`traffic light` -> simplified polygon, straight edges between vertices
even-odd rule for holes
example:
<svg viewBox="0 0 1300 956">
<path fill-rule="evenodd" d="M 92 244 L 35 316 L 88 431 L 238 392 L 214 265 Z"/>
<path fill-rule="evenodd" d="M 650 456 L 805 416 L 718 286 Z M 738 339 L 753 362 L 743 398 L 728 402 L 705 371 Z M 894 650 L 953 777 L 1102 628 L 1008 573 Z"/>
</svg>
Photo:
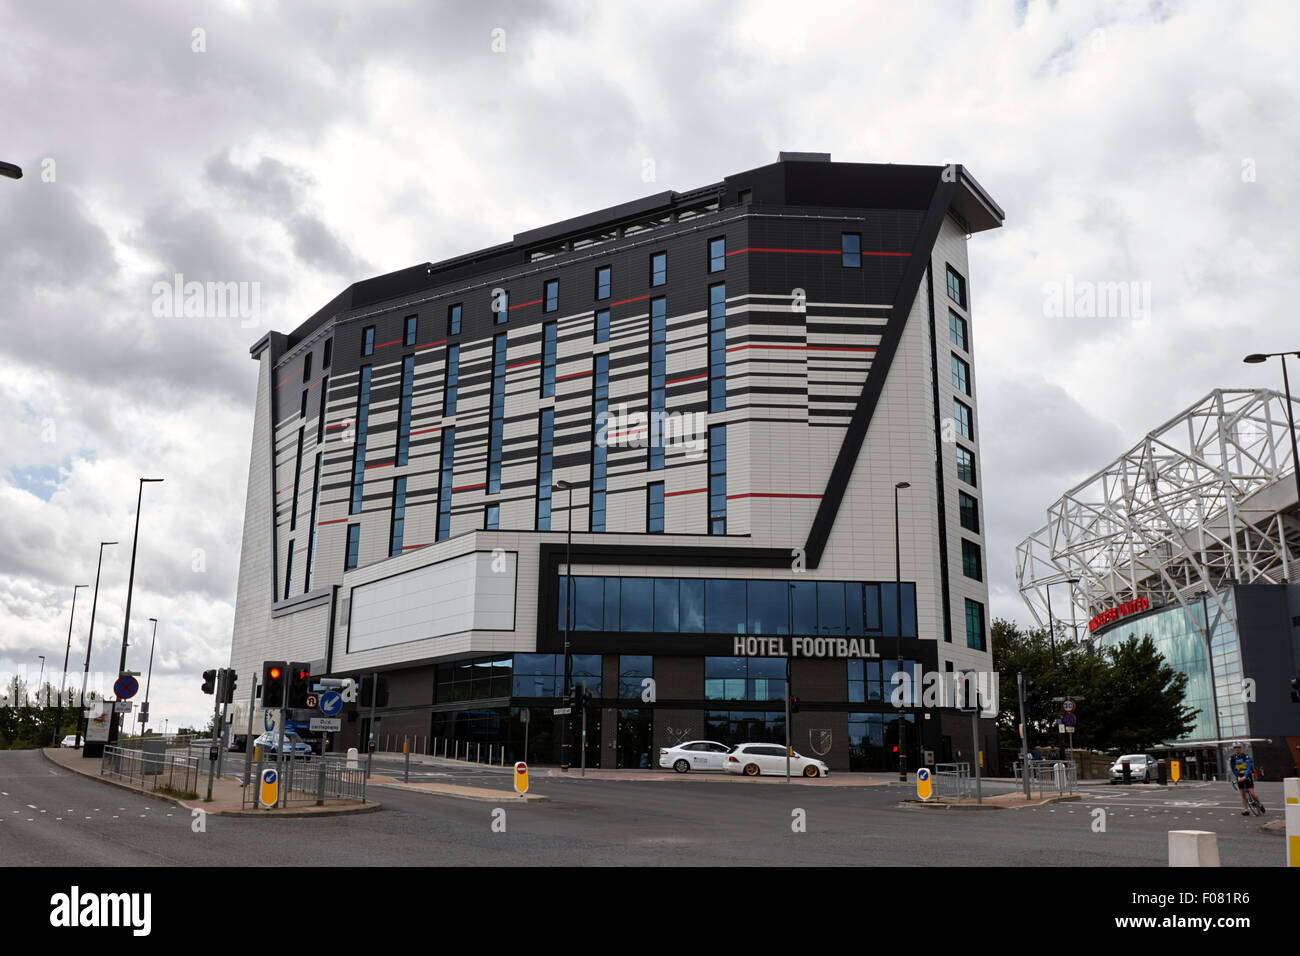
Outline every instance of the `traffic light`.
<svg viewBox="0 0 1300 956">
<path fill-rule="evenodd" d="M 284 706 L 287 677 L 287 666 L 285 661 L 266 661 L 263 666 L 262 687 L 262 704 L 264 708 L 280 708 Z"/>
<path fill-rule="evenodd" d="M 577 682 L 572 689 L 572 706 L 580 708 L 585 706 L 588 697 L 586 689 L 586 684 L 582 682 Z"/>
<path fill-rule="evenodd" d="M 204 680 L 201 688 L 203 693 L 210 695 L 214 694 L 218 671 L 213 669 L 202 672 Z"/>
<path fill-rule="evenodd" d="M 302 662 L 289 662 L 288 667 L 289 680 L 288 687 L 288 707 L 303 708 L 307 706 L 306 699 L 310 692 L 311 678 L 310 665 Z"/>
<path fill-rule="evenodd" d="M 793 714 L 799 713 L 800 705 L 798 696 L 790 696 L 790 713 Z"/>
<path fill-rule="evenodd" d="M 388 685 L 386 676 L 379 675 L 377 687 L 374 674 L 361 677 L 358 704 L 362 707 L 387 707 L 389 698 Z"/>
<path fill-rule="evenodd" d="M 230 668 L 223 671 L 225 678 L 222 685 L 223 689 L 221 700 L 225 703 L 231 703 L 233 702 L 237 684 L 237 679 L 238 675 L 236 670 Z"/>
</svg>

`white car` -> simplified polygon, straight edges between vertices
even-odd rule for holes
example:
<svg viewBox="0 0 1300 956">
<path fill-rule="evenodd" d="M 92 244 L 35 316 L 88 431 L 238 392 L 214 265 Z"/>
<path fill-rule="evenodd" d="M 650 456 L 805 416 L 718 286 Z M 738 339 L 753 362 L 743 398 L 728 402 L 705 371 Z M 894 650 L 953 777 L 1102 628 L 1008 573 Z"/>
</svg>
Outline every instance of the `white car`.
<svg viewBox="0 0 1300 956">
<path fill-rule="evenodd" d="M 664 769 L 671 768 L 680 773 L 685 773 L 691 770 L 708 771 L 723 771 L 725 757 L 731 749 L 728 745 L 713 741 L 702 740 L 681 743 L 659 751 L 659 766 Z"/>
<path fill-rule="evenodd" d="M 731 750 L 724 761 L 725 772 L 750 776 L 767 775 L 784 775 L 786 771 L 786 747 L 779 745 L 756 743 L 739 744 Z M 824 762 L 792 753 L 789 764 L 791 773 L 809 777 L 828 776 L 830 771 Z"/>
<path fill-rule="evenodd" d="M 1109 774 L 1110 784 L 1121 783 L 1123 779 L 1122 766 L 1124 762 L 1128 762 L 1130 766 L 1130 780 L 1137 782 L 1152 782 L 1156 779 L 1157 767 L 1155 760 L 1144 754 L 1121 755 L 1110 768 Z"/>
<path fill-rule="evenodd" d="M 75 748 L 77 745 L 77 734 L 71 734 L 65 736 L 62 740 L 60 746 L 63 748 Z"/>
<path fill-rule="evenodd" d="M 304 741 L 300 736 L 290 730 L 284 733 L 285 754 L 294 756 L 311 757 L 313 753 L 311 746 Z M 265 753 L 272 754 L 276 753 L 279 745 L 280 735 L 279 731 L 269 731 L 256 738 L 253 745 Z"/>
</svg>

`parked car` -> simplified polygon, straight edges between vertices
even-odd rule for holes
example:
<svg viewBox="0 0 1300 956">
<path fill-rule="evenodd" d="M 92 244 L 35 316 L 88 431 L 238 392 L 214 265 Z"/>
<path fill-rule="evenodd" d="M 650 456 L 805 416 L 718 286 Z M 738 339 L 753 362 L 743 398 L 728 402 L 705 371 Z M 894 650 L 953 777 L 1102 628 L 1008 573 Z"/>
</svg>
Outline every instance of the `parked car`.
<svg viewBox="0 0 1300 956">
<path fill-rule="evenodd" d="M 784 775 L 786 771 L 786 750 L 784 746 L 759 743 L 746 743 L 735 746 L 727 755 L 724 765 L 725 772 L 750 776 L 767 775 Z M 828 766 L 822 761 L 792 753 L 790 760 L 790 773 L 809 777 L 827 776 L 830 772 Z"/>
<path fill-rule="evenodd" d="M 294 756 L 310 757 L 313 753 L 311 746 L 295 733 L 291 731 L 286 731 L 283 736 L 286 754 Z M 267 753 L 277 754 L 280 740 L 280 731 L 269 731 L 256 738 L 254 742 L 254 746 Z"/>
<path fill-rule="evenodd" d="M 1110 784 L 1122 783 L 1123 779 L 1123 763 L 1128 762 L 1130 766 L 1130 780 L 1138 782 L 1151 782 L 1155 780 L 1157 775 L 1157 767 L 1155 759 L 1145 754 L 1134 754 L 1120 756 L 1111 767 L 1109 773 Z"/>
<path fill-rule="evenodd" d="M 731 748 L 727 745 L 719 742 L 703 740 L 686 742 L 659 750 L 659 766 L 666 769 L 670 767 L 679 773 L 685 773 L 691 770 L 710 771 L 722 771 L 725 758 Z"/>
<path fill-rule="evenodd" d="M 76 734 L 68 734 L 62 740 L 60 746 L 63 748 L 76 748 L 78 738 Z"/>
</svg>

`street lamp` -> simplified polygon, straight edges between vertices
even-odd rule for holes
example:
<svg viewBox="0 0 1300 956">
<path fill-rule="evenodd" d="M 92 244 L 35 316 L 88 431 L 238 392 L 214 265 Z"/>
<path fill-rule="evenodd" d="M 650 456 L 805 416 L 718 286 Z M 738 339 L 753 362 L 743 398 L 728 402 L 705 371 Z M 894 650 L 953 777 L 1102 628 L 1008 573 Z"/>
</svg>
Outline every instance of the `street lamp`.
<svg viewBox="0 0 1300 956">
<path fill-rule="evenodd" d="M 899 513 L 899 491 L 910 487 L 910 482 L 902 481 L 894 485 L 896 565 L 896 577 L 895 584 L 897 673 L 901 674 L 903 670 L 902 655 L 902 639 L 901 616 L 902 607 L 901 586 L 901 547 Z M 907 777 L 904 738 L 904 723 L 902 706 L 898 711 L 899 782 L 906 783 Z M 914 694 L 916 689 L 912 688 Z"/>
<path fill-rule="evenodd" d="M 1053 688 L 1057 693 L 1061 693 L 1059 679 L 1055 638 L 1054 621 L 1051 606 L 1050 588 L 1052 583 L 1066 583 L 1070 585 L 1078 584 L 1081 579 L 1074 578 L 1059 582 L 1049 582 L 1045 587 L 1049 617 L 1049 631 L 1051 644 L 1053 675 Z M 1058 717 L 1057 723 L 1058 731 L 1058 746 L 1057 751 L 1059 760 L 1064 751 L 1061 728 L 1061 723 Z"/>
<path fill-rule="evenodd" d="M 1289 427 L 1293 458 L 1292 462 L 1298 500 L 1300 503 L 1300 452 L 1297 448 L 1296 428 L 1289 385 L 1289 380 L 1286 363 L 1286 356 L 1291 355 L 1300 358 L 1300 352 L 1284 352 L 1263 354 L 1257 353 L 1246 356 L 1243 361 L 1249 364 L 1260 364 L 1272 357 L 1279 357 L 1281 361 L 1286 401 L 1286 409 Z"/>
<path fill-rule="evenodd" d="M 151 647 L 146 688 L 146 696 L 144 705 L 147 710 L 148 705 L 151 682 L 152 663 L 156 641 L 157 618 L 148 618 L 153 624 L 153 636 L 151 642 Z M 141 736 L 147 733 L 147 718 L 143 724 L 141 730 Z"/>
<path fill-rule="evenodd" d="M 38 679 L 37 690 L 37 695 L 38 706 L 39 706 L 41 687 L 43 680 L 43 674 L 44 664 L 46 659 L 46 655 L 38 655 L 41 662 Z M 46 705 L 48 707 L 48 701 Z"/>
<path fill-rule="evenodd" d="M 102 567 L 102 556 L 104 547 L 119 544 L 115 541 L 100 543 L 99 555 L 92 604 L 92 615 L 90 625 L 85 663 L 83 670 L 83 683 L 80 700 L 81 716 L 78 723 L 77 747 L 81 747 L 86 719 L 86 695 L 89 666 L 93 644 L 93 634 L 97 604 L 98 589 Z"/>
<path fill-rule="evenodd" d="M 62 672 L 60 692 L 57 708 L 56 724 L 52 742 L 52 746 L 59 746 L 62 722 L 63 699 L 66 688 L 66 681 L 68 661 L 70 650 L 70 641 L 75 613 L 75 606 L 78 589 L 90 587 L 84 584 L 74 586 L 74 594 L 70 616 L 67 640 L 65 647 L 65 658 Z"/>
<path fill-rule="evenodd" d="M 163 479 L 143 478 L 139 478 L 137 506 L 128 584 L 128 589 L 125 612 L 120 660 L 118 671 L 119 676 L 125 672 L 134 575 L 143 487 L 143 483 L 161 483 Z M 114 707 L 110 725 L 110 740 L 115 740 L 117 735 L 118 719 L 117 708 Z"/>
<path fill-rule="evenodd" d="M 573 596 L 571 555 L 572 527 L 571 509 L 572 483 L 561 478 L 553 484 L 552 489 L 566 491 L 566 584 L 564 636 L 564 667 L 563 700 L 567 702 L 570 692 L 571 669 L 570 662 L 570 625 L 573 614 L 572 603 Z M 569 766 L 568 753 L 568 726 L 572 715 L 567 715 L 562 725 L 562 751 L 561 769 L 567 771 Z"/>
</svg>

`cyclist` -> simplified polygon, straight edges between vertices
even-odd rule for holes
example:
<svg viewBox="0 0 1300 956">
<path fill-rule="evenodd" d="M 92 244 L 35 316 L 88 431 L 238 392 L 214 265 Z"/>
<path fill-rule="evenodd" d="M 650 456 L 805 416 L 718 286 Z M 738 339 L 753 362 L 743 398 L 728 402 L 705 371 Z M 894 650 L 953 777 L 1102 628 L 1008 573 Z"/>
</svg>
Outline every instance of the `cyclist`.
<svg viewBox="0 0 1300 956">
<path fill-rule="evenodd" d="M 1253 789 L 1253 766 L 1250 757 L 1243 752 L 1243 746 L 1241 742 L 1233 742 L 1233 752 L 1229 759 L 1229 767 L 1235 778 L 1243 806 L 1242 815 L 1249 815 L 1246 790 Z"/>
</svg>

